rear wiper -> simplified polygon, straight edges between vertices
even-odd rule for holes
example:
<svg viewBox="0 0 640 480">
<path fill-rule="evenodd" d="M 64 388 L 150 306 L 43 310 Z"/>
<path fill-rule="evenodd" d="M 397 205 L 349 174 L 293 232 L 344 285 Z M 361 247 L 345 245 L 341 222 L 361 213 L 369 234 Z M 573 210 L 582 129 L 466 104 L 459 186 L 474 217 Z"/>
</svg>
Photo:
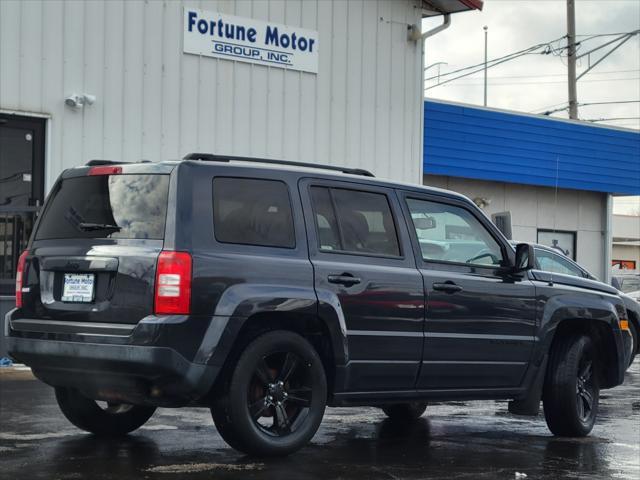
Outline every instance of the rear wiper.
<svg viewBox="0 0 640 480">
<path fill-rule="evenodd" d="M 116 225 L 98 223 L 82 222 L 78 224 L 79 228 L 84 231 L 109 230 L 120 231 L 122 228 Z"/>
</svg>

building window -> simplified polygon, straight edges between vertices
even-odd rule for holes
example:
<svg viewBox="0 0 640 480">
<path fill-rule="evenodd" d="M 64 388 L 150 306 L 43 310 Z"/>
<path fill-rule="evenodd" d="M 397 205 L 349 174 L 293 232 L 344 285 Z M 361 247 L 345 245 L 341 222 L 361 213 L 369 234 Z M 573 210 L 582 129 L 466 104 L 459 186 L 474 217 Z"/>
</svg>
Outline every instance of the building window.
<svg viewBox="0 0 640 480">
<path fill-rule="evenodd" d="M 537 243 L 547 246 L 556 250 L 560 253 L 576 261 L 576 231 L 565 231 L 538 229 L 537 234 Z"/>
</svg>

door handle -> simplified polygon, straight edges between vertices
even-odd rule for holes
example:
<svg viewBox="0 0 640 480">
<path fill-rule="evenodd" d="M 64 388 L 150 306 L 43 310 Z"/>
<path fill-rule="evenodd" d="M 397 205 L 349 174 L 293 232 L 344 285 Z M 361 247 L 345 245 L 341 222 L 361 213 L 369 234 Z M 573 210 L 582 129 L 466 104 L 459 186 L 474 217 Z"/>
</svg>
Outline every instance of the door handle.
<svg viewBox="0 0 640 480">
<path fill-rule="evenodd" d="M 437 291 L 442 291 L 448 293 L 454 293 L 459 292 L 463 290 L 463 288 L 451 281 L 447 281 L 443 283 L 433 283 L 432 288 Z"/>
<path fill-rule="evenodd" d="M 349 273 L 343 273 L 341 274 L 334 274 L 328 275 L 327 279 L 329 283 L 340 284 L 349 287 L 360 283 L 362 279 L 355 277 Z"/>
</svg>

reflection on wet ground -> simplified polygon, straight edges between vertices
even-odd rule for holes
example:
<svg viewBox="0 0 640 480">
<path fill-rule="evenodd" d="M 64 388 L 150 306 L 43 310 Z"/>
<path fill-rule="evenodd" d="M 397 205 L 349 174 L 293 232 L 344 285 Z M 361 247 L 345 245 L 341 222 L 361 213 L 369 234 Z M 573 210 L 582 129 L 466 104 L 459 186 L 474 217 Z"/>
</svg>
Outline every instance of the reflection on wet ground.
<svg viewBox="0 0 640 480">
<path fill-rule="evenodd" d="M 120 440 L 103 440 L 81 432 L 69 424 L 58 411 L 51 389 L 35 380 L 0 374 L 0 479 L 156 478 L 171 479 L 330 479 L 504 478 L 512 480 L 517 472 L 526 474 L 528 479 L 580 478 L 595 479 L 615 478 L 640 479 L 640 365 L 633 365 L 623 386 L 602 393 L 600 420 L 591 436 L 583 439 L 558 439 L 549 434 L 542 416 L 533 419 L 508 415 L 505 402 L 458 402 L 430 405 L 425 416 L 409 425 L 394 425 L 376 408 L 329 409 L 321 428 L 310 446 L 287 458 L 275 460 L 256 459 L 243 456 L 227 447 L 217 434 L 207 410 L 201 409 L 161 409 L 145 427 Z"/>
</svg>

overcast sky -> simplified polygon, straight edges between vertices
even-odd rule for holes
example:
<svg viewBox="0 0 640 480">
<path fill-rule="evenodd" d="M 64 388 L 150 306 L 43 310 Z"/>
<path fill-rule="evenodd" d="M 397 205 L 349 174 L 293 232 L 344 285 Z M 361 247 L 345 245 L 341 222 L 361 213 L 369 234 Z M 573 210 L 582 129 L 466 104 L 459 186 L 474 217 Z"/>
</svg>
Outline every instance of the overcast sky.
<svg viewBox="0 0 640 480">
<path fill-rule="evenodd" d="M 541 43 L 550 42 L 566 35 L 566 0 L 485 0 L 483 12 L 470 12 L 452 15 L 452 27 L 427 40 L 425 66 L 444 61 L 448 65 L 439 65 L 441 73 L 480 63 L 484 60 L 484 25 L 488 26 L 488 59 L 500 57 Z M 536 54 L 524 56 L 488 70 L 488 106 L 533 113 L 538 113 L 567 105 L 566 56 Z M 578 103 L 640 100 L 640 35 L 636 35 L 581 79 L 578 83 Z M 589 35 L 632 31 L 640 28 L 640 0 L 576 0 L 576 35 Z M 425 91 L 426 97 L 483 105 L 483 73 L 480 73 Z M 619 117 L 636 117 L 632 119 L 601 123 L 640 130 L 640 103 L 582 106 L 578 111 L 581 119 L 597 119 Z M 581 45 L 578 54 L 587 51 L 615 37 L 588 40 Z M 424 21 L 423 30 L 442 22 L 441 17 Z M 426 73 L 427 77 L 437 75 L 439 67 L 432 67 Z M 578 65 L 578 74 L 587 67 L 586 57 Z M 567 118 L 567 112 L 558 112 L 553 116 Z M 427 81 L 426 87 L 435 85 L 436 81 Z M 555 47 L 565 44 L 560 41 L 551 44 Z"/>
</svg>

